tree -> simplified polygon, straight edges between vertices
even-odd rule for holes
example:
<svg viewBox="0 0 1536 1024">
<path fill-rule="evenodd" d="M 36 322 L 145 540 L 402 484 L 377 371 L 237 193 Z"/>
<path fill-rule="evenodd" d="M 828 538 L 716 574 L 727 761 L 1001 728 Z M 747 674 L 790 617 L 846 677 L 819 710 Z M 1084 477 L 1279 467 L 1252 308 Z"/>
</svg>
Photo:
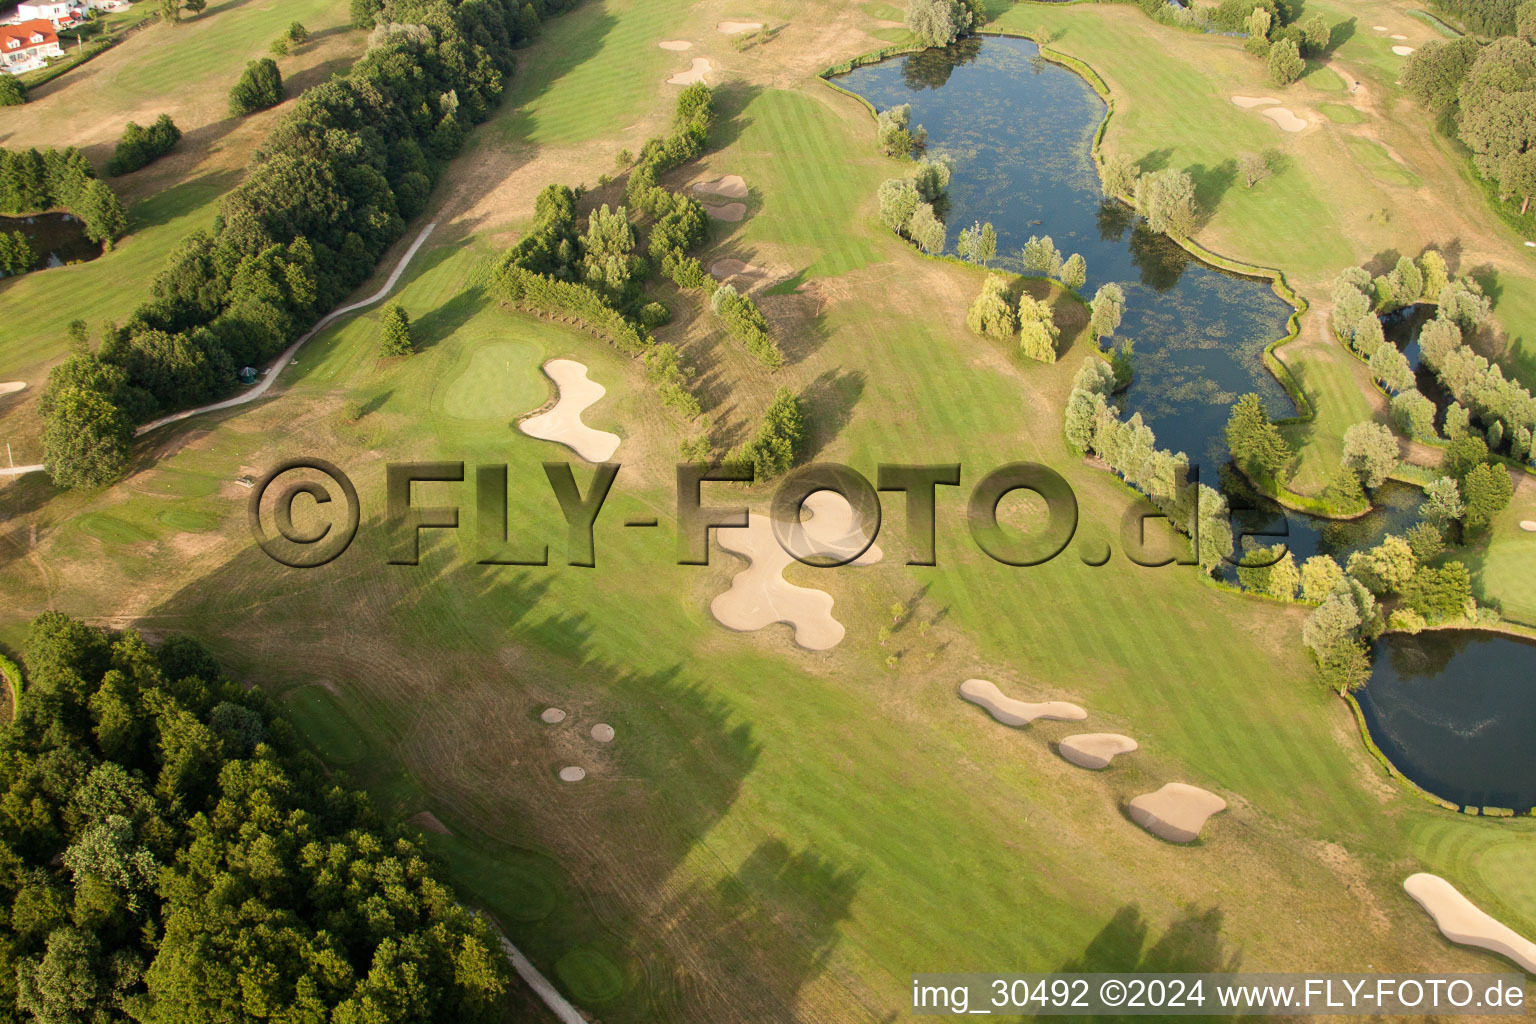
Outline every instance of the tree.
<svg viewBox="0 0 1536 1024">
<path fill-rule="evenodd" d="M 380 320 L 381 339 L 380 344 L 380 355 L 385 358 L 409 355 L 415 351 L 415 341 L 410 320 L 407 313 L 398 302 L 391 302 L 381 311 Z"/>
<path fill-rule="evenodd" d="M 1385 337 L 1380 318 L 1373 313 L 1367 313 L 1360 318 L 1351 335 L 1351 347 L 1363 358 L 1368 361 L 1374 357 L 1378 349 L 1385 344 Z"/>
<path fill-rule="evenodd" d="M 1057 358 L 1056 345 L 1061 331 L 1054 322 L 1052 311 L 1048 303 L 1034 298 L 1026 292 L 1021 295 L 1018 313 L 1021 351 L 1028 357 L 1042 362 L 1053 363 Z"/>
<path fill-rule="evenodd" d="M 293 21 L 288 27 L 286 35 L 291 42 L 296 45 L 301 45 L 306 42 L 309 36 L 309 31 L 301 22 Z"/>
<path fill-rule="evenodd" d="M 968 262 L 977 262 L 979 258 L 981 227 L 978 221 L 970 227 L 962 229 L 957 240 L 956 251 L 960 258 Z"/>
<path fill-rule="evenodd" d="M 973 24 L 973 14 L 970 8 L 959 0 L 909 0 L 905 22 L 907 28 L 926 46 L 947 46 L 959 36 L 969 32 Z"/>
<path fill-rule="evenodd" d="M 283 100 L 285 92 L 281 74 L 275 62 L 270 58 L 262 58 L 248 63 L 242 76 L 230 92 L 230 111 L 233 116 L 243 116 L 272 107 Z"/>
<path fill-rule="evenodd" d="M 174 23 L 179 22 L 181 9 L 181 0 L 161 0 L 159 9 L 162 20 Z"/>
<path fill-rule="evenodd" d="M 91 240 L 102 244 L 110 250 L 113 244 L 126 231 L 127 223 L 126 214 L 119 200 L 105 182 L 93 178 L 86 186 L 81 200 L 76 211 L 82 222 L 84 232 Z"/>
<path fill-rule="evenodd" d="M 1300 578 L 1301 596 L 1305 601 L 1316 603 L 1323 601 L 1334 589 L 1343 578 L 1343 570 L 1333 558 L 1327 555 L 1316 555 L 1306 559 L 1301 568 Z"/>
<path fill-rule="evenodd" d="M 1491 300 L 1482 294 L 1481 288 L 1475 280 L 1463 279 L 1447 285 L 1441 292 L 1438 299 L 1439 309 L 1437 315 L 1454 322 L 1464 334 L 1473 334 L 1487 318 L 1491 311 Z"/>
<path fill-rule="evenodd" d="M 1244 47 L 1257 56 L 1264 56 L 1269 46 L 1268 37 L 1272 22 L 1272 16 L 1269 11 L 1261 7 L 1255 7 L 1251 12 L 1245 24 L 1248 36 Z"/>
<path fill-rule="evenodd" d="M 1421 511 L 1427 521 L 1444 534 L 1452 524 L 1460 522 L 1467 512 L 1456 480 L 1443 476 L 1427 484 L 1424 489 L 1425 499 Z"/>
<path fill-rule="evenodd" d="M 1266 68 L 1270 81 L 1277 86 L 1286 86 L 1295 81 L 1306 68 L 1295 39 L 1283 38 L 1270 46 L 1266 59 Z"/>
<path fill-rule="evenodd" d="M 920 197 L 930 203 L 936 201 L 944 194 L 952 175 L 952 162 L 947 155 L 939 154 L 938 156 L 924 157 L 917 162 L 912 176 L 912 180 Z"/>
<path fill-rule="evenodd" d="M 1345 433 L 1342 463 L 1344 467 L 1354 473 L 1367 488 L 1379 487 L 1396 467 L 1399 459 L 1399 445 L 1389 428 L 1375 422 L 1363 422 L 1352 425 Z"/>
<path fill-rule="evenodd" d="M 1466 566 L 1460 561 L 1451 561 L 1439 568 L 1421 567 L 1402 588 L 1402 602 L 1417 612 L 1430 624 L 1467 617 L 1476 607 L 1471 587 L 1470 575 Z"/>
<path fill-rule="evenodd" d="M 1121 324 L 1125 305 L 1125 299 L 1123 291 L 1118 284 L 1111 282 L 1101 286 L 1097 290 L 1090 304 L 1090 328 L 1097 340 L 1113 335 Z"/>
<path fill-rule="evenodd" d="M 1062 264 L 1059 274 L 1059 280 L 1068 289 L 1075 292 L 1082 288 L 1086 281 L 1087 271 L 1086 262 L 1080 254 L 1074 253 Z"/>
<path fill-rule="evenodd" d="M 913 128 L 911 124 L 911 104 L 902 104 L 880 112 L 877 116 L 877 145 L 882 153 L 890 157 L 909 158 L 915 149 L 921 149 L 926 141 L 926 133 L 920 126 Z"/>
<path fill-rule="evenodd" d="M 1288 444 L 1270 419 L 1258 394 L 1250 393 L 1243 396 L 1233 405 L 1226 427 L 1226 438 L 1235 462 L 1250 474 L 1263 478 L 1273 478 L 1290 462 L 1293 454 Z"/>
<path fill-rule="evenodd" d="M 794 464 L 804 432 L 803 413 L 800 402 L 788 389 L 780 387 L 765 413 L 757 434 L 743 449 L 743 458 L 753 464 L 756 478 L 760 480 L 774 477 L 786 471 Z"/>
<path fill-rule="evenodd" d="M 1136 182 L 1136 208 L 1147 220 L 1149 227 L 1154 231 L 1176 237 L 1185 237 L 1193 230 L 1197 218 L 1194 199 L 1195 189 L 1192 177 L 1185 171 L 1170 168 L 1142 175 Z"/>
<path fill-rule="evenodd" d="M 1378 346 L 1369 361 L 1370 370 L 1374 378 L 1380 381 L 1390 392 L 1402 392 L 1413 387 L 1415 380 L 1413 371 L 1405 355 L 1393 345 L 1383 343 Z"/>
<path fill-rule="evenodd" d="M 127 466 L 132 429 L 120 410 L 99 392 L 85 387 L 70 386 L 57 393 L 50 387 L 47 397 L 49 408 L 43 431 L 44 461 L 50 476 L 57 485 L 66 488 L 99 486 L 117 479 Z"/>
<path fill-rule="evenodd" d="M 1270 172 L 1270 166 L 1268 158 L 1262 153 L 1242 153 L 1238 159 L 1239 172 L 1243 175 L 1246 186 L 1251 189 L 1260 181 L 1269 176 Z"/>
<path fill-rule="evenodd" d="M 1017 319 L 1015 311 L 1007 296 L 1007 285 L 1003 275 L 990 275 L 984 280 L 981 293 L 969 309 L 966 320 L 967 327 L 974 333 L 999 339 L 1012 338 L 1017 328 Z"/>
<path fill-rule="evenodd" d="M 1431 248 L 1424 250 L 1419 259 L 1419 264 L 1423 278 L 1422 296 L 1437 299 L 1443 289 L 1449 282 L 1449 275 L 1445 258 L 1436 250 Z"/>
<path fill-rule="evenodd" d="M 1409 387 L 1402 390 L 1391 399 L 1390 408 L 1393 420 L 1400 431 L 1418 440 L 1434 440 L 1438 437 L 1434 422 L 1436 413 L 1435 404 L 1415 388 Z"/>
<path fill-rule="evenodd" d="M 1107 159 L 1102 168 L 1101 183 L 1102 191 L 1106 198 L 1117 198 L 1133 195 L 1139 175 L 1139 165 L 1127 155 L 1118 154 Z"/>
<path fill-rule="evenodd" d="M 27 88 L 16 76 L 8 75 L 0 75 L 0 106 L 12 106 L 24 104 L 27 98 Z"/>
<path fill-rule="evenodd" d="M 1419 522 L 1408 530 L 1405 537 L 1416 561 L 1421 565 L 1428 563 L 1446 551 L 1443 533 L 1429 522 Z"/>
<path fill-rule="evenodd" d="M 991 260 L 997 256 L 997 234 L 991 222 L 987 222 L 983 224 L 976 254 L 984 266 L 989 266 Z"/>
<path fill-rule="evenodd" d="M 199 16 L 207 7 L 208 0 L 183 0 L 183 7 L 195 16 Z"/>
<path fill-rule="evenodd" d="M 1372 593 L 1379 596 L 1397 592 L 1417 570 L 1418 562 L 1408 541 L 1389 533 L 1379 545 L 1370 549 L 1357 551 L 1351 554 L 1346 565 L 1346 573 Z"/>
<path fill-rule="evenodd" d="M 1326 52 L 1331 42 L 1332 31 L 1321 13 L 1315 13 L 1301 24 L 1305 54 L 1307 56 L 1321 56 Z"/>
<path fill-rule="evenodd" d="M 1055 276 L 1062 266 L 1062 258 L 1049 235 L 1042 237 L 1031 235 L 1021 251 L 1024 273 L 1040 276 Z"/>
<path fill-rule="evenodd" d="M 1519 37 L 1504 36 L 1479 50 L 1457 92 L 1457 124 L 1459 137 L 1472 151 L 1474 163 L 1482 176 L 1498 183 L 1502 195 L 1518 194 L 1515 187 L 1526 184 L 1523 179 L 1507 182 L 1501 177 L 1506 170 L 1523 171 L 1523 161 L 1509 159 L 1529 149 L 1536 134 L 1536 105 L 1532 102 L 1536 87 L 1536 47 Z"/>
<path fill-rule="evenodd" d="M 613 300 L 619 299 L 639 270 L 639 259 L 635 254 L 636 236 L 625 206 L 611 211 L 606 203 L 589 213 L 587 232 L 580 239 L 581 254 L 580 273 L 584 281 Z"/>
<path fill-rule="evenodd" d="M 0 275 L 13 276 L 28 272 L 36 266 L 37 258 L 26 238 L 20 231 L 13 231 L 8 234 L 0 232 Z"/>
<path fill-rule="evenodd" d="M 946 231 L 944 223 L 937 217 L 931 204 L 926 202 L 919 202 L 909 224 L 909 234 L 912 239 L 925 253 L 932 254 L 942 252 L 946 239 Z"/>
<path fill-rule="evenodd" d="M 1460 88 L 1481 47 L 1480 43 L 1470 35 L 1447 41 L 1430 41 L 1417 48 L 1406 60 L 1401 78 L 1402 85 L 1413 99 L 1432 113 L 1439 113 L 1456 107 Z"/>
<path fill-rule="evenodd" d="M 911 178 L 897 178 L 884 181 L 878 191 L 881 221 L 889 228 L 900 234 L 909 234 L 911 222 L 921 199 Z"/>
<path fill-rule="evenodd" d="M 286 36 L 280 36 L 272 42 L 269 48 L 269 52 L 275 57 L 285 57 L 289 55 L 289 44 Z"/>
<path fill-rule="evenodd" d="M 1466 506 L 1465 525 L 1474 534 L 1479 534 L 1490 526 L 1494 517 L 1508 505 L 1512 497 L 1512 486 L 1509 474 L 1505 467 L 1484 463 L 1477 466 L 1468 473 L 1461 487 Z"/>
<path fill-rule="evenodd" d="M 1300 573 L 1296 564 L 1294 555 L 1281 544 L 1268 548 L 1254 545 L 1251 538 L 1244 537 L 1249 549 L 1239 563 L 1236 572 L 1244 589 L 1285 601 L 1294 601 L 1300 584 Z"/>
<path fill-rule="evenodd" d="M 1475 468 L 1488 462 L 1489 454 L 1486 442 L 1480 437 L 1465 433 L 1453 439 L 1446 449 L 1441 462 L 1441 470 L 1447 475 L 1459 482 L 1463 481 Z"/>
</svg>

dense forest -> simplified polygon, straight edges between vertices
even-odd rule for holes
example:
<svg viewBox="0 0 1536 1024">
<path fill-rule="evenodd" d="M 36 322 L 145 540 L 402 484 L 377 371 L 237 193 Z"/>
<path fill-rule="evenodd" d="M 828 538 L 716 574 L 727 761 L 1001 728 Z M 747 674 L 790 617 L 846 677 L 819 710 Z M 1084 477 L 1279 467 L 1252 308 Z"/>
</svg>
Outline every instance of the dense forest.
<svg viewBox="0 0 1536 1024">
<path fill-rule="evenodd" d="M 305 92 L 256 152 L 244 182 L 225 197 L 212 231 L 195 233 L 173 252 L 153 284 L 152 296 L 119 325 L 108 325 L 94 354 L 82 347 L 51 373 L 43 403 L 45 460 L 55 481 L 64 486 L 105 483 L 122 472 L 133 426 L 162 413 L 213 399 L 236 386 L 236 369 L 271 359 L 370 274 L 383 251 L 403 233 L 405 222 L 423 211 L 444 165 L 459 151 L 466 129 L 488 117 L 514 68 L 513 49 L 537 29 L 538 19 L 566 10 L 573 0 L 389 0 L 381 4 L 359 0 L 352 6 L 356 23 L 373 28 L 368 51 L 349 71 Z"/>
<path fill-rule="evenodd" d="M 0 1021 L 193 1024 L 261 1019 L 296 1024 L 433 1024 L 497 1020 L 508 974 L 493 934 L 459 905 L 415 840 L 375 812 L 364 795 L 335 784 L 315 757 L 299 749 L 290 726 L 273 714 L 263 693 L 224 681 L 212 658 L 192 640 L 172 637 L 154 649 L 137 633 L 112 634 L 49 611 L 33 622 L 24 652 L 26 683 L 14 720 L 0 730 L 0 1001 Z"/>
</svg>

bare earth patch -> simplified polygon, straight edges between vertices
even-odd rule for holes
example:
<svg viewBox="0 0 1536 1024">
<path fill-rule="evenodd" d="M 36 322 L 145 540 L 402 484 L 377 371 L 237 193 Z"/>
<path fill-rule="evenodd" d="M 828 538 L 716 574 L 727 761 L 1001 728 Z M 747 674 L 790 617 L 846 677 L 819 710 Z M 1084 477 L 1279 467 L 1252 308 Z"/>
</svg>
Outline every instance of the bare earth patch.
<svg viewBox="0 0 1536 1024">
<path fill-rule="evenodd" d="M 797 645 L 810 650 L 826 650 L 837 645 L 845 636 L 845 628 L 831 616 L 834 599 L 825 591 L 797 586 L 786 581 L 781 574 L 795 560 L 776 539 L 772 521 L 766 516 L 751 512 L 747 527 L 720 528 L 715 535 L 724 549 L 747 559 L 750 565 L 734 577 L 730 588 L 710 602 L 711 615 L 730 629 L 755 632 L 779 621 L 791 625 Z M 804 507 L 812 513 L 812 519 L 793 530 L 790 547 L 802 554 L 852 552 L 863 545 L 864 536 L 853 521 L 854 512 L 845 499 L 833 492 L 823 491 L 808 496 Z M 877 546 L 872 546 L 850 564 L 868 566 L 884 556 Z"/>
<path fill-rule="evenodd" d="M 560 395 L 552 408 L 522 421 L 518 427 L 529 436 L 564 444 L 588 462 L 603 462 L 612 456 L 622 440 L 617 435 L 586 426 L 581 419 L 582 412 L 601 399 L 606 392 L 604 387 L 588 378 L 586 365 L 572 360 L 554 359 L 546 363 L 543 369 L 556 385 Z"/>
<path fill-rule="evenodd" d="M 1119 734 L 1105 733 L 1075 735 L 1063 739 L 1059 746 L 1059 753 L 1066 760 L 1079 767 L 1095 770 L 1107 767 L 1117 755 L 1136 751 L 1139 746 L 1135 739 Z"/>
<path fill-rule="evenodd" d="M 1037 719 L 1076 721 L 1086 719 L 1087 713 L 1081 707 L 1065 701 L 1027 702 L 1008 697 L 991 681 L 975 678 L 964 681 L 958 690 L 963 698 L 984 708 L 1000 723 L 1015 727 L 1028 725 Z"/>
<path fill-rule="evenodd" d="M 685 51 L 691 48 L 692 42 L 685 40 L 664 40 L 658 44 L 660 48 L 670 51 Z"/>
<path fill-rule="evenodd" d="M 735 174 L 731 174 L 714 181 L 701 181 L 693 185 L 694 190 L 701 193 L 721 196 L 726 198 L 742 200 L 747 198 L 749 194 L 747 184 L 742 176 Z"/>
<path fill-rule="evenodd" d="M 1274 104 L 1279 102 L 1277 99 L 1269 97 L 1251 97 L 1239 95 L 1235 95 L 1231 96 L 1231 103 L 1245 109 L 1250 109 L 1263 106 L 1267 104 Z"/>
<path fill-rule="evenodd" d="M 1403 882 L 1404 889 L 1432 917 L 1442 933 L 1453 942 L 1485 949 L 1506 957 L 1528 972 L 1536 973 L 1536 944 L 1522 936 L 1480 909 L 1444 878 L 1428 873 L 1416 873 Z"/>
<path fill-rule="evenodd" d="M 451 833 L 450 829 L 430 811 L 422 811 L 408 819 L 409 823 L 423 830 L 446 835 Z"/>
<path fill-rule="evenodd" d="M 1222 798 L 1201 788 L 1181 783 L 1168 783 L 1155 792 L 1139 796 L 1130 801 L 1129 812 L 1132 820 L 1153 834 L 1171 842 L 1188 843 L 1198 838 L 1205 823 L 1209 817 L 1224 810 L 1228 804 Z"/>
<path fill-rule="evenodd" d="M 748 31 L 755 31 L 764 27 L 762 22 L 752 22 L 727 20 L 717 23 L 717 31 L 727 35 Z"/>
<path fill-rule="evenodd" d="M 716 206 L 705 206 L 706 212 L 712 219 L 729 222 L 738 222 L 744 219 L 746 211 L 745 204 L 737 202 Z"/>
<path fill-rule="evenodd" d="M 717 280 L 724 281 L 734 277 L 764 277 L 768 272 L 765 268 L 750 264 L 738 259 L 728 258 L 715 261 L 710 268 L 710 272 Z"/>
<path fill-rule="evenodd" d="M 668 84 L 688 86 L 695 83 L 704 82 L 706 74 L 712 70 L 712 62 L 707 58 L 694 58 L 691 62 L 689 69 L 675 74 L 668 79 Z"/>
<path fill-rule="evenodd" d="M 1306 120 L 1299 117 L 1287 107 L 1272 107 L 1262 111 L 1262 115 L 1272 120 L 1283 130 L 1294 133 L 1302 131 L 1309 124 Z"/>
</svg>

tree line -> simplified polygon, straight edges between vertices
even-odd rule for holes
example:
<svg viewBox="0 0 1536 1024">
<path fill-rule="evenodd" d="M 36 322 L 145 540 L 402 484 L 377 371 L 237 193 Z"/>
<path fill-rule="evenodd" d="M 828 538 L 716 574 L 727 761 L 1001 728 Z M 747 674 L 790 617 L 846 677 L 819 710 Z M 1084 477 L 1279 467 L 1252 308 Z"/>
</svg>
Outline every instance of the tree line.
<svg viewBox="0 0 1536 1024">
<path fill-rule="evenodd" d="M 98 352 L 78 351 L 51 373 L 46 396 L 45 460 L 55 481 L 64 486 L 100 484 L 115 479 L 126 465 L 131 427 L 157 415 L 219 397 L 235 387 L 237 368 L 269 360 L 370 275 L 381 253 L 403 233 L 406 221 L 422 212 L 444 165 L 460 150 L 466 126 L 481 122 L 500 100 L 514 64 L 513 47 L 523 39 L 516 0 L 390 0 L 353 9 L 376 24 L 368 52 L 348 71 L 306 91 L 254 154 L 246 180 L 224 198 L 212 230 L 194 233 L 173 252 L 151 286 L 152 295 L 120 325 L 104 325 Z M 536 6 L 547 15 L 567 8 L 570 0 L 539 0 Z"/>
<path fill-rule="evenodd" d="M 494 933 L 460 904 L 418 839 L 372 807 L 366 794 L 336 784 L 262 692 L 229 682 L 197 642 L 176 636 L 153 648 L 137 632 L 110 633 L 50 611 L 33 621 L 24 649 L 25 677 L 13 721 L 0 726 L 0 884 L 8 911 L 0 920 L 0 1017 L 14 1021 L 177 1024 L 276 1019 L 297 1023 L 499 1021 L 501 996 L 511 979 Z"/>
<path fill-rule="evenodd" d="M 1408 56 L 1401 81 L 1411 96 L 1434 116 L 1439 131 L 1464 143 L 1480 176 L 1495 186 L 1501 199 L 1519 199 L 1521 215 L 1525 213 L 1536 190 L 1536 98 L 1536 2 L 1529 0 L 1518 7 L 1519 22 L 1509 24 L 1508 33 L 1487 44 L 1471 36 L 1427 43 Z"/>
</svg>

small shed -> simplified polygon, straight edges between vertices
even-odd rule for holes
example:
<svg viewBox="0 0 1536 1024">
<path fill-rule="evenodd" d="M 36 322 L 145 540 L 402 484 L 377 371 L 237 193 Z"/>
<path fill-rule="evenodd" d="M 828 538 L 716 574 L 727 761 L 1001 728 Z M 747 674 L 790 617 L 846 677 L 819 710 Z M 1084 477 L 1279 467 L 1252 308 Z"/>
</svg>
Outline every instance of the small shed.
<svg viewBox="0 0 1536 1024">
<path fill-rule="evenodd" d="M 258 372 L 254 367 L 246 366 L 237 372 L 243 384 L 252 384 L 256 379 Z"/>
</svg>

